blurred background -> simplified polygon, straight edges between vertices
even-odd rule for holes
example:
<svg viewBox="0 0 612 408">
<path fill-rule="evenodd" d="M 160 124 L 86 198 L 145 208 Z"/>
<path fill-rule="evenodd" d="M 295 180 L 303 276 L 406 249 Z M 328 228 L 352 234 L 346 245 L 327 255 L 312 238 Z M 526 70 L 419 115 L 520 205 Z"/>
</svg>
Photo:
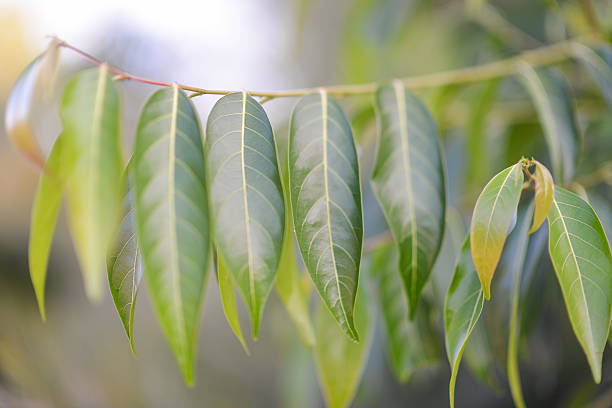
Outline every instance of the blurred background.
<svg viewBox="0 0 612 408">
<path fill-rule="evenodd" d="M 491 61 L 531 48 L 588 32 L 590 21 L 579 0 L 446 1 L 442 0 L 292 0 L 156 1 L 0 0 L 0 110 L 19 72 L 44 48 L 53 34 L 119 68 L 140 76 L 210 88 L 261 90 L 389 80 L 395 77 L 428 73 Z M 135 341 L 138 358 L 133 357 L 109 293 L 101 304 L 88 303 L 63 215 L 59 220 L 49 267 L 47 293 L 48 323 L 41 322 L 27 271 L 27 244 L 30 208 L 38 177 L 37 171 L 15 152 L 2 132 L 0 139 L 0 407 L 323 407 L 311 353 L 302 346 L 292 323 L 274 291 L 268 301 L 259 340 L 251 345 L 252 357 L 247 357 L 225 321 L 215 280 L 209 279 L 200 331 L 196 386 L 186 388 L 154 315 L 145 289 L 139 292 L 135 321 Z M 395 378 L 387 361 L 381 313 L 373 306 L 377 329 L 354 407 L 447 407 L 450 370 L 444 353 L 441 310 L 458 248 L 463 241 L 470 212 L 480 189 L 492 175 L 524 155 L 547 161 L 542 131 L 531 103 L 514 78 L 466 86 L 451 86 L 418 92 L 436 117 L 444 147 L 448 174 L 449 223 L 443 249 L 426 294 L 432 305 L 431 320 L 437 331 L 436 358 L 402 385 Z M 605 352 L 602 385 L 594 385 L 584 356 L 570 328 L 556 279 L 546 257 L 536 257 L 534 271 L 525 278 L 522 310 L 521 365 L 522 384 L 528 405 L 542 407 L 612 407 L 612 352 Z M 468 348 L 457 384 L 457 405 L 474 407 L 513 406 L 504 376 L 509 285 L 503 274 L 496 276 L 498 300 L 490 303 Z M 584 150 L 577 177 L 612 235 L 611 199 L 612 114 L 582 70 L 570 62 L 560 67 L 574 94 Z M 367 183 L 372 164 L 375 123 L 370 98 L 341 100 L 352 122 L 360 153 L 366 233 L 372 239 L 387 228 Z M 145 100 L 156 88 L 145 84 L 122 82 L 124 152 L 130 154 L 137 119 Z M 56 106 L 35 106 L 36 127 L 48 151 L 60 129 Z M 295 99 L 272 100 L 265 105 L 280 143 L 287 138 L 287 121 Z M 57 100 L 70 74 L 89 65 L 68 51 L 63 49 Z M 612 1 L 591 1 L 603 30 L 612 30 Z M 203 124 L 216 96 L 202 96 L 195 99 Z M 374 274 L 365 270 L 364 280 Z"/>
</svg>

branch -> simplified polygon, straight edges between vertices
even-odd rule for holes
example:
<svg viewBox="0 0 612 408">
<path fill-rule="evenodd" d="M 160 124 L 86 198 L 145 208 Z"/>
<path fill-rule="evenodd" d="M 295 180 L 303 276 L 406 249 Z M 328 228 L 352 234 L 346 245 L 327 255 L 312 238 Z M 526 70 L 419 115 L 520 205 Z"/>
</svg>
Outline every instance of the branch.
<svg viewBox="0 0 612 408">
<path fill-rule="evenodd" d="M 532 66 L 538 66 L 556 64 L 575 56 L 575 44 L 593 44 L 599 41 L 591 37 L 585 37 L 560 42 L 526 51 L 509 58 L 485 64 L 430 74 L 400 78 L 399 80 L 409 89 L 413 90 L 455 84 L 460 84 L 478 82 L 506 76 L 516 73 L 522 64 L 526 63 Z M 376 82 L 361 84 L 343 85 L 274 91 L 247 91 L 251 96 L 262 97 L 266 100 L 282 97 L 293 97 L 302 96 L 323 89 L 328 93 L 337 96 L 368 94 L 374 93 L 378 86 Z M 158 86 L 171 87 L 171 83 L 140 77 L 121 70 L 113 66 L 107 65 L 110 72 L 115 74 L 115 80 L 130 80 Z M 226 95 L 237 91 L 231 90 L 208 89 L 182 84 L 177 84 L 180 89 L 192 92 L 191 97 L 208 94 L 213 95 Z M 101 65 L 105 62 L 62 40 L 58 40 L 57 46 L 71 50 L 95 65 Z"/>
</svg>

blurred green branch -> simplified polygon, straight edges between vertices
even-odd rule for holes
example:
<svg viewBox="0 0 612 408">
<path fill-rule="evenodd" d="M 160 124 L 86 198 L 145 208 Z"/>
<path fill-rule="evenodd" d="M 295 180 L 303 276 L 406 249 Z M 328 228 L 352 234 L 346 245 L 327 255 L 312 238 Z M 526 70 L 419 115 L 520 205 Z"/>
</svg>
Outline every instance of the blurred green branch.
<svg viewBox="0 0 612 408">
<path fill-rule="evenodd" d="M 509 58 L 479 65 L 435 73 L 401 78 L 399 79 L 407 88 L 412 90 L 456 84 L 479 82 L 510 75 L 516 73 L 522 65 L 527 64 L 534 66 L 550 65 L 562 62 L 575 56 L 577 44 L 595 44 L 600 41 L 592 37 L 580 37 L 525 51 Z M 323 89 L 328 93 L 337 96 L 368 94 L 375 92 L 378 87 L 376 82 L 361 84 L 343 85 L 274 91 L 247 91 L 250 95 L 263 98 L 267 101 L 274 98 L 302 96 Z M 171 83 L 136 76 L 112 66 L 108 65 L 108 70 L 115 75 L 115 80 L 131 80 L 158 86 L 172 87 Z M 191 97 L 208 94 L 219 95 L 226 95 L 237 91 L 231 90 L 208 89 L 182 84 L 177 84 L 180 89 L 192 92 Z M 87 60 L 97 65 L 102 65 L 104 62 L 62 40 L 58 40 L 57 46 L 72 50 Z"/>
</svg>

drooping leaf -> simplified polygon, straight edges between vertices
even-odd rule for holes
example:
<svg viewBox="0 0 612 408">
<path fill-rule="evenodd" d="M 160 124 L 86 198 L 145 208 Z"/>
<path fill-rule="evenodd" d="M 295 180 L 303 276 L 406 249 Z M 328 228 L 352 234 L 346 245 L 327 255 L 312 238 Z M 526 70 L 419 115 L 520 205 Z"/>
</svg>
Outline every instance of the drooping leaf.
<svg viewBox="0 0 612 408">
<path fill-rule="evenodd" d="M 359 286 L 355 307 L 355 325 L 362 338 L 360 342 L 356 343 L 347 337 L 339 327 L 334 319 L 320 302 L 316 315 L 315 328 L 317 342 L 314 349 L 315 359 L 319 380 L 328 408 L 341 408 L 348 407 L 354 397 L 367 361 L 370 347 L 373 324 L 368 306 L 369 298 L 366 285 L 362 282 Z"/>
<path fill-rule="evenodd" d="M 521 71 L 525 85 L 530 94 L 543 127 L 544 133 L 548 146 L 554 176 L 557 182 L 569 182 L 573 177 L 579 149 L 580 139 L 570 95 L 569 89 L 559 74 L 550 68 L 533 68 L 525 64 Z"/>
<path fill-rule="evenodd" d="M 396 247 L 392 244 L 378 250 L 374 264 L 379 280 L 379 295 L 386 331 L 386 336 L 391 364 L 398 379 L 402 382 L 408 381 L 413 373 L 434 363 L 437 359 L 437 341 L 434 328 L 429 324 L 429 304 L 424 304 L 419 310 L 413 321 L 409 321 L 409 310 L 406 296 L 398 269 L 398 256 Z"/>
<path fill-rule="evenodd" d="M 273 284 L 281 253 L 284 228 L 285 212 L 282 189 L 279 174 L 275 142 L 271 126 L 263 107 L 245 92 L 223 96 L 215 105 L 208 118 L 206 134 L 205 150 L 207 169 L 207 179 L 211 200 L 211 215 L 215 244 L 247 305 L 251 317 L 253 338 L 257 336 L 264 305 Z"/>
<path fill-rule="evenodd" d="M 276 279 L 276 287 L 278 295 L 285 306 L 292 320 L 298 329 L 301 338 L 304 344 L 308 347 L 314 346 L 315 342 L 315 337 L 310 315 L 308 308 L 309 293 L 304 290 L 301 280 L 301 276 L 296 258 L 294 236 L 293 220 L 290 203 L 288 180 L 288 158 L 285 162 L 285 169 L 283 172 L 283 180 L 285 204 L 285 227 L 282 252 Z"/>
<path fill-rule="evenodd" d="M 452 371 L 449 389 L 450 405 L 454 408 L 454 397 L 455 383 L 462 355 L 468 340 L 479 318 L 484 306 L 484 294 L 472 258 L 470 250 L 470 240 L 468 236 L 463 246 L 456 265 L 455 272 L 448 291 L 445 306 L 444 318 L 445 326 L 445 338 L 446 350 Z"/>
<path fill-rule="evenodd" d="M 585 353 L 595 381 L 599 383 L 601 379 L 601 370 L 602 356 L 610 326 L 612 302 L 612 258 L 608 241 L 598 218 L 589 204 L 577 195 L 557 186 L 552 208 L 548 216 L 549 232 L 549 252 L 559 282 L 570 320 L 576 336 Z"/>
<path fill-rule="evenodd" d="M 508 262 L 505 266 L 512 279 L 512 284 L 510 300 L 510 317 L 508 341 L 506 364 L 507 362 L 506 371 L 514 404 L 519 408 L 525 407 L 521 385 L 518 361 L 518 350 L 520 335 L 520 321 L 519 308 L 521 284 L 526 263 L 526 259 L 529 241 L 528 229 L 531 222 L 532 205 L 525 209 L 519 210 L 519 220 L 515 229 L 509 237 L 507 248 L 509 256 L 505 256 Z M 537 192 L 536 190 L 535 206 L 537 204 Z M 537 168 L 536 172 L 541 169 Z"/>
<path fill-rule="evenodd" d="M 209 226 L 203 150 L 200 127 L 197 114 L 189 98 L 176 85 L 169 89 L 158 90 L 147 102 L 140 117 L 135 141 L 134 168 L 135 201 L 137 230 L 147 284 L 156 313 L 187 383 L 192 385 L 198 324 L 206 279 L 209 254 Z"/>
<path fill-rule="evenodd" d="M 69 152 L 63 146 L 63 137 L 60 136 L 56 141 L 48 160 L 45 165 L 45 170 L 41 175 L 32 207 L 30 229 L 28 256 L 30 275 L 36 296 L 42 320 L 46 321 L 45 302 L 45 286 L 49 254 L 58 214 L 66 182 L 71 172 L 75 157 L 70 157 Z"/>
<path fill-rule="evenodd" d="M 490 299 L 490 291 L 491 281 L 503 249 L 504 244 L 517 209 L 524 177 L 523 178 L 522 164 L 518 163 L 503 170 L 490 180 L 481 193 L 476 203 L 472 217 L 470 232 L 471 251 L 475 266 L 483 288 L 486 299 Z"/>
<path fill-rule="evenodd" d="M 133 334 L 133 323 L 136 299 L 143 273 L 143 265 L 137 238 L 134 202 L 134 188 L 131 162 L 126 168 L 123 175 L 124 195 L 121 212 L 121 219 L 114 243 L 111 247 L 107 259 L 107 269 L 110 291 L 117 311 L 129 340 L 133 353 L 135 353 Z"/>
<path fill-rule="evenodd" d="M 546 167 L 538 161 L 534 161 L 536 168 L 533 178 L 535 185 L 535 207 L 533 219 L 533 224 L 529 231 L 530 234 L 538 230 L 545 220 L 551 208 L 554 195 L 554 182 L 552 176 Z"/>
<path fill-rule="evenodd" d="M 115 233 L 117 225 L 121 200 L 121 178 L 123 167 L 119 134 L 120 130 L 119 117 L 119 97 L 117 89 L 110 76 L 107 67 L 103 66 L 83 71 L 74 76 L 65 89 L 60 111 L 63 127 L 64 147 L 77 159 L 68 186 L 68 218 L 76 251 L 84 277 L 87 294 L 92 299 L 97 300 L 101 298 L 107 251 Z"/>
<path fill-rule="evenodd" d="M 599 49 L 595 50 L 576 42 L 573 46 L 576 51 L 576 55 L 580 61 L 584 64 L 590 74 L 598 87 L 607 104 L 612 108 L 612 47 L 604 43 L 600 45 Z"/>
<path fill-rule="evenodd" d="M 435 123 L 424 105 L 398 81 L 379 89 L 376 94 L 376 104 L 379 117 L 379 137 L 375 164 L 372 176 L 372 187 L 380 203 L 399 250 L 399 267 L 408 299 L 411 319 L 415 316 L 421 292 L 430 275 L 442 242 L 445 216 L 445 189 L 444 172 Z"/>
<path fill-rule="evenodd" d="M 355 341 L 359 339 L 353 320 L 353 311 L 358 284 L 363 234 L 363 225 L 361 207 L 361 195 L 357 155 L 349 123 L 338 104 L 325 91 L 302 97 L 292 112 L 289 141 L 290 195 L 297 241 L 307 269 L 319 293 L 332 314 L 346 333 Z"/>
<path fill-rule="evenodd" d="M 236 303 L 234 283 L 233 282 L 232 277 L 225 265 L 219 253 L 217 253 L 217 270 L 220 293 L 223 307 L 226 318 L 232 330 L 242 345 L 247 355 L 251 355 L 243 335 L 241 327 Z"/>
<path fill-rule="evenodd" d="M 53 88 L 58 61 L 58 49 L 56 40 L 52 40 L 48 48 L 28 65 L 16 81 L 6 101 L 5 116 L 5 127 L 6 133 L 14 145 L 22 154 L 36 165 L 43 169 L 45 159 L 31 125 L 30 113 L 42 90 L 43 94 L 48 97 Z"/>
</svg>

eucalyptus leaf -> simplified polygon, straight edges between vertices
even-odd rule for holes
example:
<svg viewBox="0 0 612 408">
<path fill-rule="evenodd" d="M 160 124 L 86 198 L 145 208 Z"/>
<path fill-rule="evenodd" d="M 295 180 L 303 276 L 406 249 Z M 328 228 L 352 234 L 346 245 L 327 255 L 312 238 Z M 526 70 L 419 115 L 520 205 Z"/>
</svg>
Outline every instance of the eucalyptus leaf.
<svg viewBox="0 0 612 408">
<path fill-rule="evenodd" d="M 379 125 L 379 137 L 375 163 L 371 181 L 372 187 L 380 203 L 395 241 L 399 249 L 399 268 L 408 300 L 411 320 L 415 315 L 422 290 L 428 279 L 438 254 L 443 237 L 446 206 L 444 172 L 435 122 L 423 104 L 398 81 L 378 89 L 376 93 L 376 103 Z"/>
<path fill-rule="evenodd" d="M 557 186 L 552 208 L 548 216 L 549 232 L 549 252 L 561 289 L 572 326 L 576 336 L 586 355 L 595 382 L 600 383 L 602 356 L 610 326 L 612 302 L 612 258 L 608 241 L 598 218 L 589 204 L 577 195 Z"/>
<path fill-rule="evenodd" d="M 535 207 L 532 226 L 529 231 L 530 234 L 539 229 L 546 219 L 551 208 L 554 195 L 554 182 L 552 176 L 546 167 L 538 161 L 534 161 L 536 168 L 533 178 L 535 186 Z"/>
<path fill-rule="evenodd" d="M 247 305 L 251 317 L 253 338 L 257 336 L 264 305 L 273 285 L 281 254 L 284 229 L 285 211 L 275 143 L 271 126 L 263 107 L 245 92 L 228 94 L 219 99 L 210 113 L 207 124 L 205 150 L 212 222 L 215 244 Z"/>
<path fill-rule="evenodd" d="M 315 327 L 317 342 L 314 349 L 314 354 L 319 380 L 328 408 L 344 408 L 349 406 L 355 394 L 368 358 L 374 324 L 371 320 L 371 313 L 369 309 L 369 298 L 365 284 L 360 283 L 355 306 L 355 322 L 356 328 L 362 335 L 362 339 L 358 344 L 348 338 L 340 329 L 334 319 L 320 303 L 316 314 Z"/>
<path fill-rule="evenodd" d="M 561 183 L 571 181 L 575 170 L 579 149 L 580 138 L 577 126 L 569 89 L 559 74 L 551 68 L 533 68 L 527 65 L 523 65 L 522 72 L 523 82 L 530 94 L 543 127 L 552 165 L 553 173 L 557 182 Z"/>
<path fill-rule="evenodd" d="M 121 212 L 121 219 L 114 243 L 111 247 L 107 259 L 107 271 L 110 290 L 115 306 L 130 342 L 131 349 L 135 355 L 133 332 L 133 323 L 136 299 L 143 272 L 142 258 L 140 253 L 136 231 L 136 224 L 134 202 L 134 188 L 131 171 L 131 162 L 124 171 L 123 180 L 125 192 Z"/>
<path fill-rule="evenodd" d="M 478 198 L 473 212 L 470 231 L 471 251 L 475 266 L 483 288 L 486 299 L 490 299 L 490 293 L 491 281 L 501 255 L 507 235 L 513 222 L 518 204 L 524 179 L 521 163 L 517 163 L 499 173 L 489 181 Z"/>
<path fill-rule="evenodd" d="M 84 277 L 86 292 L 91 299 L 98 300 L 102 297 L 102 287 L 107 253 L 117 227 L 121 199 L 123 162 L 119 137 L 120 123 L 119 94 L 106 66 L 98 67 L 79 72 L 70 81 L 65 89 L 60 110 L 64 130 L 62 135 L 65 147 L 76 160 L 68 185 L 68 218 L 76 251 Z"/>
<path fill-rule="evenodd" d="M 243 347 L 247 355 L 251 355 L 242 332 L 236 303 L 234 283 L 233 282 L 232 277 L 219 254 L 217 254 L 217 270 L 220 293 L 224 312 L 229 325 Z"/>
<path fill-rule="evenodd" d="M 363 234 L 363 228 L 359 171 L 356 151 L 349 123 L 338 104 L 324 91 L 303 96 L 294 108 L 291 119 L 289 149 L 289 176 L 290 195 L 297 241 L 306 267 L 319 293 L 332 314 L 342 328 L 353 340 L 358 341 L 359 337 L 353 321 L 353 311 L 358 284 Z"/>
<path fill-rule="evenodd" d="M 33 60 L 23 71 L 13 86 L 6 100 L 5 115 L 5 131 L 14 146 L 28 159 L 41 168 L 45 165 L 45 157 L 41 150 L 32 126 L 30 115 L 33 107 L 38 100 L 42 91 L 44 99 L 49 99 L 54 87 L 55 80 L 58 63 L 58 51 L 57 40 L 53 39 L 45 51 Z"/>
<path fill-rule="evenodd" d="M 30 275 L 36 296 L 42 320 L 46 321 L 45 302 L 45 289 L 48 261 L 52 240 L 66 182 L 72 170 L 74 159 L 63 145 L 63 137 L 60 136 L 56 141 L 49 157 L 45 165 L 44 172 L 41 174 L 32 207 L 30 225 L 28 256 Z"/>
<path fill-rule="evenodd" d="M 609 107 L 612 108 L 612 47 L 604 43 L 600 44 L 599 49 L 595 50 L 576 42 L 573 46 L 576 51 L 576 56 L 585 66 L 595 82 Z"/>
<path fill-rule="evenodd" d="M 451 377 L 449 387 L 450 408 L 454 407 L 454 396 L 456 379 L 463 352 L 471 334 L 482 312 L 484 304 L 484 293 L 475 268 L 470 250 L 470 240 L 468 235 L 462 248 L 446 298 L 444 315 L 446 351 L 451 367 Z"/>
<path fill-rule="evenodd" d="M 435 329 L 431 326 L 429 313 L 430 307 L 426 302 L 419 310 L 413 321 L 409 321 L 409 310 L 406 296 L 398 269 L 398 256 L 396 246 L 388 245 L 378 251 L 374 264 L 379 280 L 379 295 L 386 331 L 386 336 L 391 364 L 398 379 L 402 382 L 407 382 L 414 373 L 421 369 L 431 365 L 437 360 L 438 343 L 435 334 Z"/>
<path fill-rule="evenodd" d="M 149 98 L 140 117 L 135 141 L 134 168 L 135 201 L 137 230 L 147 284 L 155 310 L 187 384 L 193 384 L 196 343 L 201 306 L 206 279 L 209 256 L 209 225 L 202 138 L 197 114 L 189 98 L 175 84 L 172 88 L 159 90 Z"/>
</svg>

